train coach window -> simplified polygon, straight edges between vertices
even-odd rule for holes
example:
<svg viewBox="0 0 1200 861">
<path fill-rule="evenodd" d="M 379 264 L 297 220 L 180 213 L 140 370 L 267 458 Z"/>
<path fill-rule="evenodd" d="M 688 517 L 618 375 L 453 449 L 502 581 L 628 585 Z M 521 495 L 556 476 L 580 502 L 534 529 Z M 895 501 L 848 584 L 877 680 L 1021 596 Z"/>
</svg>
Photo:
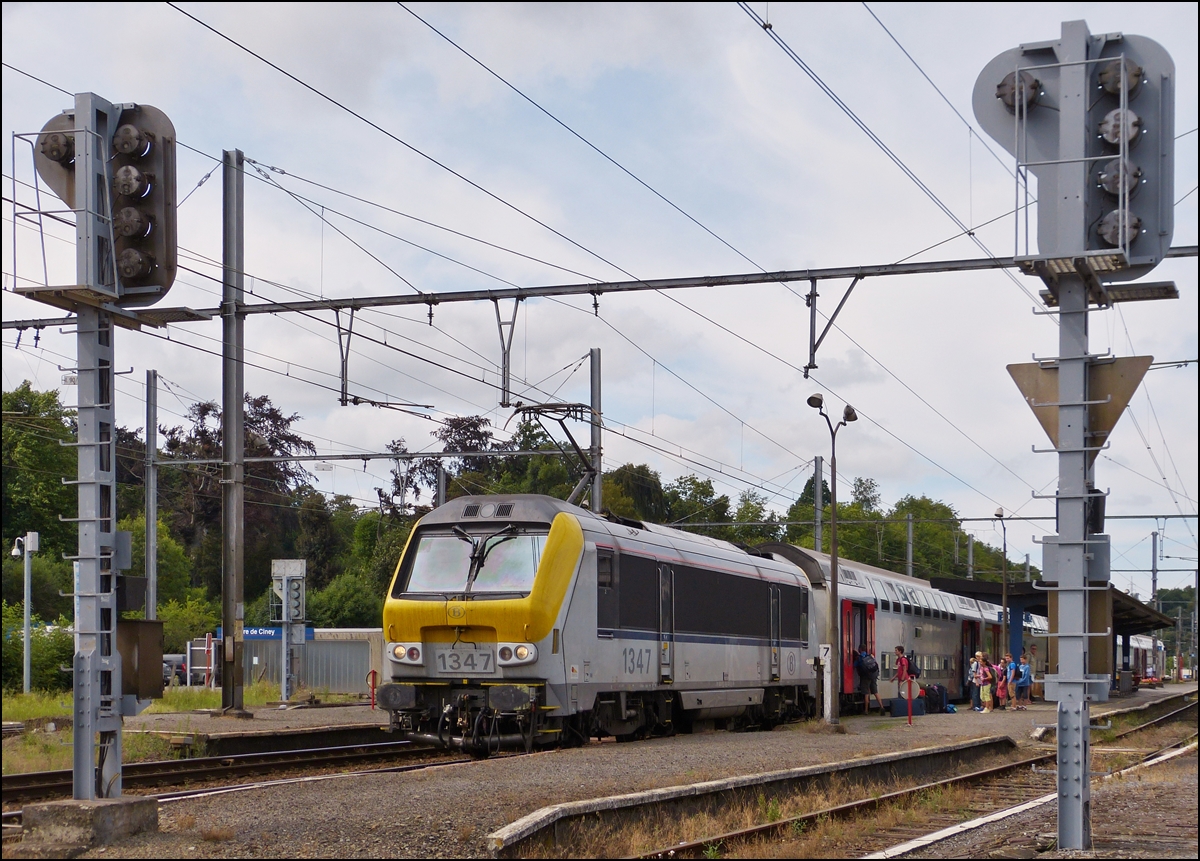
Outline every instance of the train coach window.
<svg viewBox="0 0 1200 861">
<path fill-rule="evenodd" d="M 867 581 L 878 602 L 878 605 L 881 610 L 887 611 L 891 611 L 891 605 L 881 584 L 873 578 L 867 578 Z"/>
<path fill-rule="evenodd" d="M 658 565 L 655 559 L 622 553 L 618 575 L 618 612 L 621 629 L 657 630 L 658 624 L 659 585 L 658 580 Z"/>
</svg>

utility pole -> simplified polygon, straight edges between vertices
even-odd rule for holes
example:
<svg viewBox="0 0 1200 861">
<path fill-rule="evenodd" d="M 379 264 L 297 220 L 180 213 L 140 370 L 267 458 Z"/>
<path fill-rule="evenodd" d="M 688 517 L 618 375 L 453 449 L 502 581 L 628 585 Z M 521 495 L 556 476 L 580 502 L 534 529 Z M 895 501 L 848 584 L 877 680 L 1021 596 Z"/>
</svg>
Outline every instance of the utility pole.
<svg viewBox="0 0 1200 861">
<path fill-rule="evenodd" d="M 1030 555 L 1027 553 L 1025 556 L 1024 568 L 1025 574 L 1025 582 L 1031 582 Z"/>
<path fill-rule="evenodd" d="M 157 619 L 157 434 L 157 390 L 158 374 L 156 370 L 146 370 L 146 445 L 145 468 L 145 553 L 146 595 L 146 619 L 151 620 Z"/>
<path fill-rule="evenodd" d="M 906 575 L 911 578 L 913 575 L 913 516 L 911 512 L 906 514 L 906 527 L 907 531 L 906 554 Z"/>
<path fill-rule="evenodd" d="M 974 542 L 973 534 L 968 534 L 967 580 L 974 580 L 974 560 L 973 556 Z"/>
<path fill-rule="evenodd" d="M 591 451 L 593 478 L 591 492 L 591 510 L 598 515 L 601 513 L 603 501 L 602 492 L 602 412 L 601 389 L 601 348 L 591 348 L 590 353 L 591 389 Z"/>
<path fill-rule="evenodd" d="M 819 455 L 814 458 L 814 475 L 813 492 L 814 514 L 814 547 L 817 552 L 823 552 L 822 520 L 823 506 L 823 457 Z"/>
<path fill-rule="evenodd" d="M 244 709 L 243 629 L 244 612 L 244 317 L 240 309 L 244 295 L 244 158 L 241 150 L 225 150 L 223 156 L 223 287 L 222 318 L 223 322 L 222 490 L 222 711 L 229 715 L 246 717 L 253 716 Z"/>
<path fill-rule="evenodd" d="M 1161 610 L 1158 593 L 1157 577 L 1158 537 L 1159 533 L 1156 531 L 1152 531 L 1152 551 L 1151 568 L 1152 580 L 1151 603 L 1155 610 L 1161 612 Z"/>
</svg>

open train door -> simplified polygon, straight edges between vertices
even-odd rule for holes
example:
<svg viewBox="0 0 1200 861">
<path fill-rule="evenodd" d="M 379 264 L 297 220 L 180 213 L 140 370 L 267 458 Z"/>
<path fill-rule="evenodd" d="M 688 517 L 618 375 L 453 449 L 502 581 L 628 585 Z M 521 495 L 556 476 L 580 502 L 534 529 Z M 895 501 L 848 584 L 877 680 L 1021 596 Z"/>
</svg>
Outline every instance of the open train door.
<svg viewBox="0 0 1200 861">
<path fill-rule="evenodd" d="M 959 696 L 965 695 L 968 691 L 966 675 L 976 652 L 981 650 L 979 646 L 980 632 L 980 621 L 964 620 L 962 624 L 962 661 L 959 676 L 956 682 Z"/>
<path fill-rule="evenodd" d="M 841 604 L 841 623 L 840 627 L 841 637 L 842 678 L 841 689 L 842 695 L 851 695 L 857 691 L 857 681 L 854 668 L 854 660 L 857 643 L 854 638 L 856 629 L 855 622 L 855 605 L 850 600 L 842 599 Z"/>
</svg>

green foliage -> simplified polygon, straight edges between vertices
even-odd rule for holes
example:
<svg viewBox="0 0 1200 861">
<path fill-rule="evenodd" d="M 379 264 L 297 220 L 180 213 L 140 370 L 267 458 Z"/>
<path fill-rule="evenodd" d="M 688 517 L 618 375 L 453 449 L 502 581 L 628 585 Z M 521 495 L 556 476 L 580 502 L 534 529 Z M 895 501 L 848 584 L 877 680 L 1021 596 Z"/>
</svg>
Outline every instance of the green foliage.
<svg viewBox="0 0 1200 861">
<path fill-rule="evenodd" d="M 730 501 L 728 496 L 716 494 L 711 479 L 700 479 L 693 475 L 680 476 L 665 488 L 668 521 L 672 524 L 681 525 L 692 522 L 726 523 L 730 521 Z M 693 531 L 721 538 L 728 538 L 728 527 L 696 527 Z"/>
<path fill-rule="evenodd" d="M 730 539 L 751 546 L 770 541 L 778 541 L 781 535 L 781 528 L 775 525 L 779 519 L 774 513 L 767 510 L 768 497 L 748 488 L 739 496 L 738 507 L 733 516 L 733 521 L 741 523 L 765 521 L 767 525 L 757 526 L 744 525 L 730 528 Z"/>
<path fill-rule="evenodd" d="M 306 603 L 309 625 L 319 628 L 355 628 L 380 627 L 382 618 L 383 592 L 375 587 L 366 575 L 347 573 L 338 576 L 324 589 L 308 592 Z"/>
<path fill-rule="evenodd" d="M 56 391 L 39 392 L 33 389 L 27 380 L 15 390 L 3 393 L 2 459 L 2 517 L 5 546 L 11 548 L 13 538 L 31 530 L 40 534 L 40 552 L 56 557 L 63 552 L 72 553 L 77 545 L 75 524 L 60 522 L 59 516 L 74 517 L 77 503 L 75 488 L 61 484 L 61 478 L 74 478 L 77 472 L 76 449 L 58 445 L 75 437 L 74 413 L 63 409 Z"/>
<path fill-rule="evenodd" d="M 173 600 L 160 604 L 157 614 L 164 627 L 164 652 L 168 654 L 185 653 L 187 644 L 190 640 L 216 630 L 220 617 L 220 605 L 195 595 L 189 595 L 184 601 Z"/>
<path fill-rule="evenodd" d="M 30 676 L 31 690 L 47 692 L 71 690 L 71 674 L 61 671 L 62 667 L 72 667 L 75 639 L 68 629 L 70 621 L 60 616 L 52 627 L 45 625 L 39 616 L 33 615 L 31 619 L 31 661 Z M 3 624 L 2 685 L 5 691 L 22 690 L 24 677 L 23 606 L 2 601 Z"/>
<path fill-rule="evenodd" d="M 73 567 L 71 562 L 51 554 L 39 552 L 33 555 L 31 561 L 31 612 L 45 618 L 56 618 L 61 615 L 69 615 L 74 611 L 71 598 L 73 575 Z M 3 597 L 10 605 L 23 606 L 24 598 L 24 559 L 15 559 L 6 556 L 3 560 Z"/>
<path fill-rule="evenodd" d="M 192 563 L 183 546 L 170 535 L 166 521 L 160 518 L 157 524 L 157 577 L 158 601 L 160 605 L 169 601 L 184 602 L 190 591 L 192 575 Z M 146 522 L 144 512 L 132 517 L 125 518 L 119 521 L 119 529 L 131 532 L 132 562 L 130 573 L 134 576 L 145 576 L 146 570 L 145 556 L 146 534 Z"/>
<path fill-rule="evenodd" d="M 604 475 L 604 494 L 606 498 L 606 506 L 615 511 L 607 500 L 609 493 L 619 494 L 617 500 L 627 500 L 632 508 L 633 514 L 623 515 L 655 523 L 662 523 L 668 515 L 667 499 L 662 486 L 660 474 L 645 464 L 639 465 L 627 463 Z"/>
</svg>

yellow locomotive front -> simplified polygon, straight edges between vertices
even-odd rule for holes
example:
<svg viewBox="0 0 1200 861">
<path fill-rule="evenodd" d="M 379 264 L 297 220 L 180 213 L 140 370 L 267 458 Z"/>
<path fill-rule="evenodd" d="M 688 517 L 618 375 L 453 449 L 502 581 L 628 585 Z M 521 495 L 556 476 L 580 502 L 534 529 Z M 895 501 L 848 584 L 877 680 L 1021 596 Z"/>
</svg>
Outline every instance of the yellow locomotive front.
<svg viewBox="0 0 1200 861">
<path fill-rule="evenodd" d="M 558 742 L 567 717 L 554 690 L 565 681 L 560 632 L 565 600 L 582 557 L 584 541 L 579 519 L 566 504 L 548 497 L 513 495 L 457 498 L 433 511 L 417 524 L 400 560 L 384 605 L 385 683 L 378 691 L 378 704 L 391 713 L 391 729 L 409 738 L 484 755 L 501 747 L 525 747 Z"/>
</svg>

